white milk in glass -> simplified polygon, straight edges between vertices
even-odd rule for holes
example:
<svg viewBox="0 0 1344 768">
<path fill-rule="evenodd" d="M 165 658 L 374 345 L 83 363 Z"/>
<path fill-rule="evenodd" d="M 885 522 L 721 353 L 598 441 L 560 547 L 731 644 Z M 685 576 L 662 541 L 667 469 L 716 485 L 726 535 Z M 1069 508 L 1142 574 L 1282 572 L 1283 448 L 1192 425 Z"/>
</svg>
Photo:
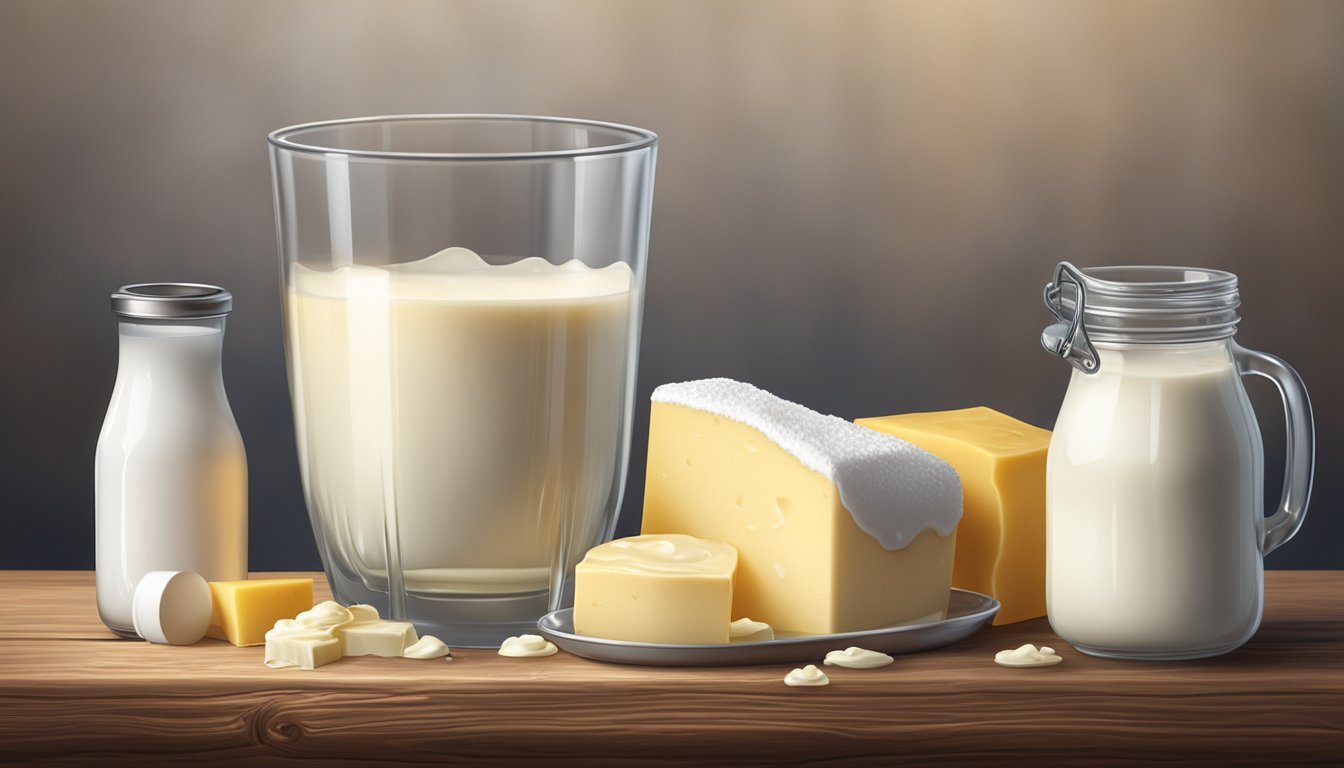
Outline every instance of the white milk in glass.
<svg viewBox="0 0 1344 768">
<path fill-rule="evenodd" d="M 419 261 L 386 266 L 351 265 L 325 272 L 294 264 L 287 294 L 292 385 L 304 487 L 328 566 L 356 576 L 374 591 L 388 590 L 389 571 L 404 574 L 406 590 L 423 595 L 518 595 L 547 590 L 551 571 L 605 536 L 602 511 L 617 503 L 623 458 L 621 450 L 629 370 L 632 272 L 624 262 L 596 269 L 575 260 L 558 266 L 535 257 L 496 267 L 466 249 L 451 248 Z"/>
</svg>

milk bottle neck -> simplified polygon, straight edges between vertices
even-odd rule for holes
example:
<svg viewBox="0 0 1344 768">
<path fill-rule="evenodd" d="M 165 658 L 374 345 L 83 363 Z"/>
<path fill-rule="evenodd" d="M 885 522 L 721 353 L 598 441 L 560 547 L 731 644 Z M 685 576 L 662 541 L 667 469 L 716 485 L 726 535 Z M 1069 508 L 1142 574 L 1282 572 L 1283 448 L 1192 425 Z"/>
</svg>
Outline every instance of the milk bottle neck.
<svg viewBox="0 0 1344 768">
<path fill-rule="evenodd" d="M 222 347 L 226 319 L 221 317 L 162 320 L 157 319 L 123 318 L 119 319 L 119 351 L 118 378 L 147 376 L 166 385 L 179 385 L 197 388 L 222 389 Z"/>
</svg>

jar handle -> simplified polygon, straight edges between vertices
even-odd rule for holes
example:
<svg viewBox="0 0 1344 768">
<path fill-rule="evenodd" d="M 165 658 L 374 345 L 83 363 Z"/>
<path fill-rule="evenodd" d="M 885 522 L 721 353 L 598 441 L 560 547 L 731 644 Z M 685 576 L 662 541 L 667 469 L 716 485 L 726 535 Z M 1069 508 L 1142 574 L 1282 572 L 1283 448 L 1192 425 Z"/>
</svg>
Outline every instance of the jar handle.
<svg viewBox="0 0 1344 768">
<path fill-rule="evenodd" d="M 1265 519 L 1261 542 L 1261 554 L 1267 555 L 1294 536 L 1300 528 L 1305 516 L 1312 486 L 1314 466 L 1314 422 L 1309 398 L 1303 382 L 1295 370 L 1280 358 L 1245 348 L 1233 343 L 1232 350 L 1241 376 L 1258 375 L 1268 379 L 1274 383 L 1284 405 L 1286 428 L 1286 465 L 1282 496 L 1277 511 Z"/>
</svg>

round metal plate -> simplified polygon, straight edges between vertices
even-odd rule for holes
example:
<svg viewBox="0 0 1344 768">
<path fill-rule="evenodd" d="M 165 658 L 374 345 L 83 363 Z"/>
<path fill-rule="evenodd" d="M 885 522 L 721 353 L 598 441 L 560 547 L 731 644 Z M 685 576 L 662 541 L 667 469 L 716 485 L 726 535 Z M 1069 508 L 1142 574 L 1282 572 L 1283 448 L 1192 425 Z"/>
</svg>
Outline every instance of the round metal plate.
<svg viewBox="0 0 1344 768">
<path fill-rule="evenodd" d="M 969 637 L 994 617 L 1001 604 L 989 596 L 966 590 L 952 589 L 947 617 L 943 621 L 827 635 L 784 637 L 768 641 L 705 645 L 661 644 L 615 640 L 585 636 L 574 632 L 571 608 L 548 613 L 537 622 L 539 632 L 562 649 L 579 656 L 599 661 L 650 666 L 720 666 L 766 664 L 822 659 L 827 652 L 857 646 L 894 655 L 940 648 Z"/>
</svg>

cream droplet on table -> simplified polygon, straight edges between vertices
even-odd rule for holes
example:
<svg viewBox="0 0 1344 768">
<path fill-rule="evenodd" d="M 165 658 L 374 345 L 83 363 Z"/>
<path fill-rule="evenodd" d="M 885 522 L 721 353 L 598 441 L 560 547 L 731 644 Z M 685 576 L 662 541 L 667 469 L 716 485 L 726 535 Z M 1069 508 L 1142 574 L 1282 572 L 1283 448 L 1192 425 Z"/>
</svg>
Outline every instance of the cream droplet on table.
<svg viewBox="0 0 1344 768">
<path fill-rule="evenodd" d="M 446 656 L 451 662 L 451 652 L 449 647 L 439 639 L 431 635 L 425 635 L 404 650 L 402 657 L 416 659 L 432 659 Z"/>
<path fill-rule="evenodd" d="M 995 662 L 1005 667 L 1025 667 L 1048 666 L 1056 664 L 1062 661 L 1062 657 L 1058 656 L 1052 648 L 1045 646 L 1038 648 L 1031 644 L 1025 644 L 1015 649 L 999 651 L 995 657 Z"/>
<path fill-rule="evenodd" d="M 888 654 L 852 646 L 846 649 L 829 652 L 825 657 L 824 664 L 859 669 L 867 669 L 885 666 L 894 663 L 894 658 Z"/>
<path fill-rule="evenodd" d="M 539 635 L 529 634 L 506 638 L 498 651 L 499 655 L 509 657 L 541 657 L 553 655 L 558 651 L 557 647 Z"/>
<path fill-rule="evenodd" d="M 784 681 L 787 686 L 794 687 L 823 686 L 829 684 L 829 677 L 815 665 L 808 665 L 802 668 L 797 668 L 791 671 L 785 676 Z"/>
</svg>

